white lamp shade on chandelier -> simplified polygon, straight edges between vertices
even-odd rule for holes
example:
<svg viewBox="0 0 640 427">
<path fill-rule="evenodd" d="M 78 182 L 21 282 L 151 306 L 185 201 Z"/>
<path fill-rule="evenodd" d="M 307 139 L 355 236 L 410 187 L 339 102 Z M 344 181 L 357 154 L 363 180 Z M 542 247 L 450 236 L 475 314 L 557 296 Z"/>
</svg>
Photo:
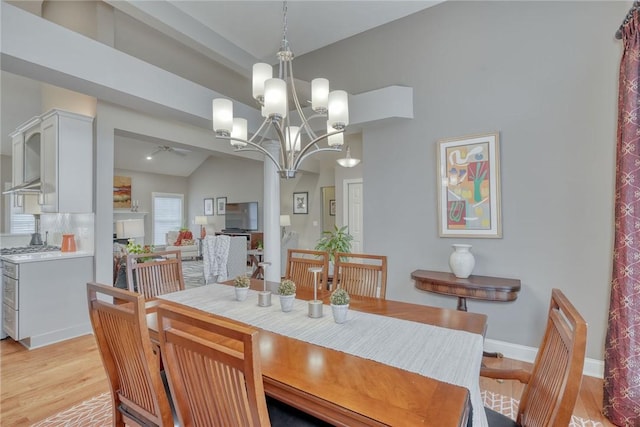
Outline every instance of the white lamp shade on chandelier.
<svg viewBox="0 0 640 427">
<path fill-rule="evenodd" d="M 343 144 L 342 134 L 349 122 L 348 93 L 343 90 L 330 90 L 329 80 L 325 78 L 316 78 L 311 81 L 311 110 L 315 113 L 307 118 L 299 101 L 295 88 L 292 63 L 294 56 L 289 47 L 287 36 L 287 1 L 283 5 L 283 36 L 280 50 L 276 55 L 279 61 L 278 78 L 273 77 L 274 71 L 271 65 L 264 63 L 253 64 L 252 87 L 253 97 L 259 104 L 264 121 L 251 138 L 247 140 L 247 123 L 245 119 L 241 124 L 234 116 L 232 102 L 227 99 L 214 99 L 212 105 L 213 128 L 218 138 L 228 139 L 237 151 L 258 151 L 265 155 L 276 165 L 278 172 L 282 178 L 293 178 L 303 160 L 310 156 L 323 151 L 340 151 Z M 310 120 L 319 118 L 326 120 L 327 133 L 317 134 L 310 124 Z M 263 142 L 277 139 L 280 144 L 281 154 L 273 154 L 263 146 Z M 295 126 L 290 123 L 289 104 L 291 100 L 301 123 Z M 269 124 L 275 132 L 275 136 L 268 134 Z M 319 146 L 326 139 L 326 147 Z M 324 133 L 325 125 L 319 127 Z"/>
</svg>

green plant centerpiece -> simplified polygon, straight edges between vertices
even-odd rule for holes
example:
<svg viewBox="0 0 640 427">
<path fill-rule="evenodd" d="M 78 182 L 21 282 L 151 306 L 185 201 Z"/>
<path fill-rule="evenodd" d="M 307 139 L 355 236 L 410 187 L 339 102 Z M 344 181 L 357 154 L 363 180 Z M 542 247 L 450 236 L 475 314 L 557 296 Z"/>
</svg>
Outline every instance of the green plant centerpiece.
<svg viewBox="0 0 640 427">
<path fill-rule="evenodd" d="M 348 305 L 350 301 L 350 297 L 347 291 L 342 288 L 338 288 L 332 293 L 330 297 L 330 301 L 332 305 Z"/>
<path fill-rule="evenodd" d="M 245 275 L 238 275 L 234 280 L 235 296 L 237 301 L 243 301 L 247 298 L 250 282 L 250 278 Z"/>
<path fill-rule="evenodd" d="M 321 237 L 318 241 L 315 247 L 315 250 L 328 252 L 330 262 L 335 262 L 335 252 L 344 252 L 348 253 L 351 252 L 351 242 L 354 238 L 347 232 L 347 225 L 340 228 L 334 226 L 334 231 L 324 231 Z"/>
<path fill-rule="evenodd" d="M 296 284 L 292 280 L 286 279 L 280 283 L 280 284 L 278 288 L 278 294 L 282 296 L 295 295 L 296 291 Z"/>
<path fill-rule="evenodd" d="M 342 288 L 338 288 L 331 294 L 330 299 L 332 311 L 335 323 L 341 324 L 346 322 L 347 318 L 348 311 L 350 299 L 348 292 Z"/>
<path fill-rule="evenodd" d="M 292 310 L 295 299 L 296 289 L 295 283 L 292 280 L 286 279 L 280 283 L 278 288 L 278 292 L 280 299 L 281 308 L 283 312 L 288 312 Z"/>
<path fill-rule="evenodd" d="M 248 276 L 244 275 L 238 275 L 234 280 L 234 286 L 237 288 L 248 288 L 250 285 L 250 279 Z"/>
</svg>

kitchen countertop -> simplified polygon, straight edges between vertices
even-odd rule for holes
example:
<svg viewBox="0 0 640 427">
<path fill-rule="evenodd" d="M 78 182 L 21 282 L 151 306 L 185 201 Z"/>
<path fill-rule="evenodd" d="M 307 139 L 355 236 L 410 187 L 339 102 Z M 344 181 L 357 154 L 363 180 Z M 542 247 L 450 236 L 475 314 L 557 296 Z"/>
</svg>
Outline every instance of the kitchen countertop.
<svg viewBox="0 0 640 427">
<path fill-rule="evenodd" d="M 64 259 L 86 257 L 92 257 L 94 252 L 83 251 L 69 252 L 53 251 L 51 252 L 43 252 L 27 254 L 6 255 L 0 256 L 0 260 L 2 260 L 14 263 L 24 263 L 44 261 L 48 261 Z"/>
</svg>

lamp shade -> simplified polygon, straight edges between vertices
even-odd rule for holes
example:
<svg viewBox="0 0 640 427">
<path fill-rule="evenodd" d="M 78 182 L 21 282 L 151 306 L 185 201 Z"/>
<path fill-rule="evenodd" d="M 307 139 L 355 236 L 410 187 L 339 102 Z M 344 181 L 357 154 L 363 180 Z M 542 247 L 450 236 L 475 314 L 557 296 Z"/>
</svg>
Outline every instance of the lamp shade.
<svg viewBox="0 0 640 427">
<path fill-rule="evenodd" d="M 337 134 L 328 136 L 327 139 L 327 144 L 332 147 L 342 146 L 344 143 L 344 137 L 343 133 L 339 133 Z M 335 132 L 336 131 L 327 121 L 327 133 Z"/>
<path fill-rule="evenodd" d="M 277 117 L 283 118 L 286 117 L 287 109 L 287 102 L 286 83 L 284 80 L 276 78 L 271 78 L 265 81 L 264 107 L 263 116 L 272 118 Z"/>
<path fill-rule="evenodd" d="M 273 77 L 272 66 L 268 64 L 264 63 L 257 63 L 253 65 L 252 84 L 252 90 L 253 98 L 261 102 L 264 98 L 265 90 L 265 81 Z"/>
<path fill-rule="evenodd" d="M 208 224 L 208 220 L 207 216 L 195 216 L 194 223 L 197 225 L 204 225 Z"/>
<path fill-rule="evenodd" d="M 340 158 L 336 160 L 339 165 L 346 168 L 350 168 L 355 166 L 359 164 L 360 163 L 360 159 L 353 158 L 351 157 L 350 148 L 351 147 L 347 146 L 346 154 L 346 158 Z"/>
<path fill-rule="evenodd" d="M 233 105 L 230 99 L 217 98 L 212 101 L 212 114 L 213 130 L 218 134 L 228 136 L 230 135 L 233 127 Z"/>
<path fill-rule="evenodd" d="M 245 140 L 247 139 L 247 120 L 243 118 L 233 118 L 233 128 L 231 133 L 231 137 L 240 139 Z M 243 147 L 247 145 L 247 143 L 242 141 L 234 140 L 233 139 L 229 142 L 235 147 Z"/>
<path fill-rule="evenodd" d="M 116 235 L 118 239 L 130 238 L 145 237 L 144 226 L 144 219 L 131 219 L 129 220 L 121 220 L 116 222 Z"/>
<path fill-rule="evenodd" d="M 280 215 L 280 226 L 282 227 L 291 225 L 291 220 L 289 215 Z"/>
<path fill-rule="evenodd" d="M 331 126 L 335 129 L 342 129 L 349 124 L 348 95 L 346 91 L 342 90 L 337 90 L 329 93 L 328 102 L 328 119 Z"/>
<path fill-rule="evenodd" d="M 325 78 L 316 78 L 311 81 L 312 91 L 312 107 L 313 111 L 320 113 L 326 113 L 328 106 L 329 84 L 329 80 Z"/>
</svg>

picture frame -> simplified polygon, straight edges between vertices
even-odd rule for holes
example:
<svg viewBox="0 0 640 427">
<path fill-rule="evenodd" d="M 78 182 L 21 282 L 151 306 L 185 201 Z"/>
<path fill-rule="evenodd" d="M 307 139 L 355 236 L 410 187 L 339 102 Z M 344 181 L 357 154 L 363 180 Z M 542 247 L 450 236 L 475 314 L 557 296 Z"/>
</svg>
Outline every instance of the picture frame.
<svg viewBox="0 0 640 427">
<path fill-rule="evenodd" d="M 227 197 L 219 197 L 217 198 L 216 199 L 216 206 L 217 214 L 220 215 L 225 215 L 226 213 L 226 209 Z"/>
<path fill-rule="evenodd" d="M 499 149 L 499 132 L 438 140 L 437 148 L 438 223 L 440 237 L 491 238 L 502 238 Z"/>
<path fill-rule="evenodd" d="M 204 201 L 204 215 L 207 216 L 213 216 L 214 214 L 214 199 L 212 198 L 205 198 Z"/>
<path fill-rule="evenodd" d="M 308 192 L 293 192 L 293 214 L 308 214 Z"/>
<path fill-rule="evenodd" d="M 333 199 L 329 201 L 329 215 L 331 216 L 335 216 L 336 214 L 336 200 Z"/>
</svg>

